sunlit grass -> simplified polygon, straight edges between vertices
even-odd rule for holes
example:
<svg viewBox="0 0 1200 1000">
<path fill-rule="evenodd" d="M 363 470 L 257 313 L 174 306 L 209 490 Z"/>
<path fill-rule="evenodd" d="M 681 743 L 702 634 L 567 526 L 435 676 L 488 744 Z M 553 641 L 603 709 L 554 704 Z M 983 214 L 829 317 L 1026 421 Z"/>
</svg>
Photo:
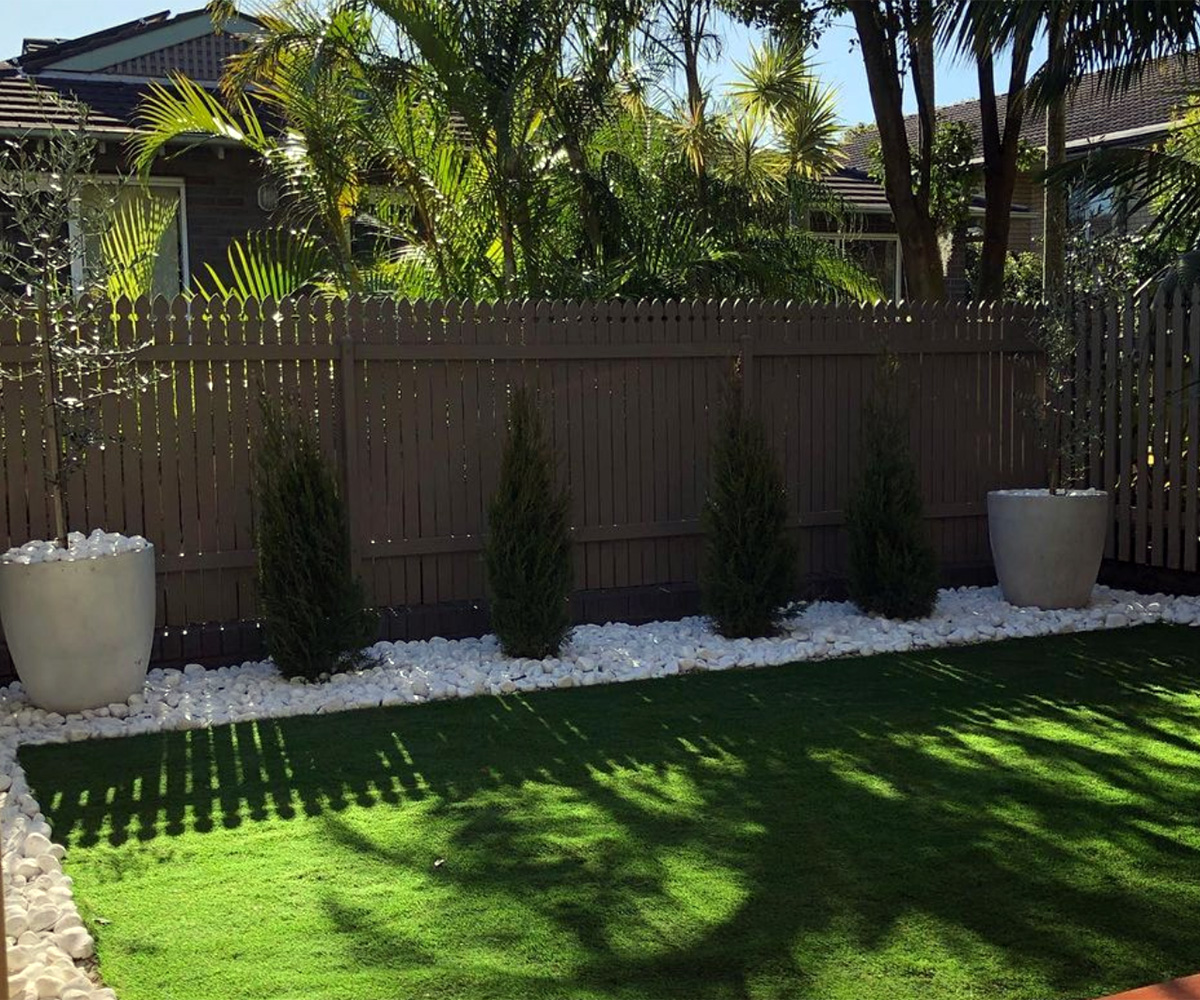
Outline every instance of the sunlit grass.
<svg viewBox="0 0 1200 1000">
<path fill-rule="evenodd" d="M 68 854 L 66 867 L 99 945 L 102 973 L 123 1000 L 387 1000 L 412 997 L 642 1000 L 983 998 L 1017 1000 L 1089 997 L 1200 969 L 1200 632 L 1159 626 L 1135 630 L 495 699 L 356 713 L 22 751 L 22 760 Z"/>
</svg>

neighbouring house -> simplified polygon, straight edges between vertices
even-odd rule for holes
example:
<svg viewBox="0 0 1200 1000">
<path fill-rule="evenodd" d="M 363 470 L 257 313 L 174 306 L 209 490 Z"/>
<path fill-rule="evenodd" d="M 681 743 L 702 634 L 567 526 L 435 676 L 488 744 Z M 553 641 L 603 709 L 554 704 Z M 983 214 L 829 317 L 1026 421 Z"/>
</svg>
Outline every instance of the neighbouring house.
<svg viewBox="0 0 1200 1000">
<path fill-rule="evenodd" d="M 1165 59 L 1156 64 L 1125 93 L 1111 98 L 1104 92 L 1097 73 L 1085 77 L 1067 103 L 1067 155 L 1080 157 L 1100 148 L 1149 145 L 1161 141 L 1170 129 L 1175 109 L 1196 89 L 1196 63 L 1185 64 L 1179 59 Z M 903 266 L 896 228 L 882 185 L 872 178 L 873 165 L 868 151 L 877 140 L 873 127 L 851 130 L 843 147 L 848 159 L 843 169 L 826 182 L 846 203 L 850 220 L 829 236 L 840 240 L 890 290 L 902 297 L 904 287 Z M 1039 251 L 1043 224 L 1044 190 L 1033 172 L 1023 172 L 1017 179 L 1009 244 L 1011 252 Z M 1134 231 L 1150 219 L 1145 211 L 1130 215 L 1120 192 L 1110 191 L 1101 196 L 1070 200 L 1071 225 L 1103 231 L 1112 230 Z M 947 274 L 951 294 L 960 297 L 967 291 L 966 244 L 978 238 L 978 226 L 969 221 L 953 244 Z M 975 100 L 938 107 L 939 121 L 965 122 L 976 138 L 977 162 L 982 163 L 979 102 Z M 1021 136 L 1031 147 L 1044 148 L 1046 118 L 1040 113 L 1027 115 Z M 915 148 L 920 124 L 915 114 L 905 119 L 909 140 Z M 970 208 L 971 217 L 981 219 L 985 206 L 981 195 Z M 1006 100 L 999 97 L 1000 124 L 1003 129 Z"/>
<path fill-rule="evenodd" d="M 56 99 L 69 98 L 90 108 L 89 128 L 99 143 L 97 183 L 113 183 L 130 173 L 126 141 L 136 127 L 137 109 L 151 82 L 165 83 L 172 72 L 179 72 L 204 85 L 215 88 L 227 58 L 245 47 L 244 34 L 256 27 L 250 18 L 237 18 L 216 29 L 205 9 L 173 15 L 167 10 L 74 39 L 26 39 L 21 54 L 0 63 L 0 138 L 35 137 L 53 126 L 73 127 L 78 119 L 70 105 Z M 249 154 L 232 142 L 209 141 L 162 158 L 147 180 L 154 195 L 172 200 L 178 207 L 169 251 L 161 254 L 155 279 L 156 293 L 177 295 L 206 264 L 222 269 L 230 240 L 266 224 L 277 195 Z M 84 256 L 89 252 L 88 240 L 80 241 Z M 76 269 L 87 267 L 86 260 L 77 260 Z"/>
</svg>

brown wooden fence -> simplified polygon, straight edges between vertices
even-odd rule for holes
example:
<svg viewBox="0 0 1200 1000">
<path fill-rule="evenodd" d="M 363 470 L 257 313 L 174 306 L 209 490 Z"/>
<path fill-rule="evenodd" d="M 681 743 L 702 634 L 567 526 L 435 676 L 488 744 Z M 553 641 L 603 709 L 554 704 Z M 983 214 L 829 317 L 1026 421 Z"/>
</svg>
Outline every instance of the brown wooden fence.
<svg viewBox="0 0 1200 1000">
<path fill-rule="evenodd" d="M 1200 287 L 1192 292 L 1175 295 L 1149 292 L 1081 312 L 1080 334 L 1084 340 L 1076 375 L 1077 404 L 1091 426 L 1088 484 L 1114 493 L 1114 528 L 1109 537 L 1108 559 L 1184 572 L 1196 572 L 1200 553 L 1200 332 Z"/>
<path fill-rule="evenodd" d="M 856 472 L 860 411 L 884 347 L 898 355 L 912 391 L 911 438 L 920 466 L 933 538 L 946 566 L 988 564 L 984 495 L 990 487 L 1039 485 L 1043 466 L 1018 400 L 1035 385 L 1029 311 L 1008 307 L 679 302 L 474 304 L 298 301 L 236 315 L 188 315 L 185 303 L 123 306 L 120 337 L 153 341 L 142 357 L 164 376 L 140 399 L 106 402 L 102 424 L 125 444 L 96 452 L 70 488 L 74 525 L 145 534 L 160 548 L 160 625 L 229 621 L 254 617 L 252 472 L 258 386 L 315 416 L 323 445 L 346 474 L 356 551 L 371 602 L 379 606 L 433 605 L 485 595 L 479 551 L 487 498 L 496 480 L 509 388 L 520 383 L 535 385 L 573 498 L 577 586 L 585 590 L 667 584 L 697 579 L 700 513 L 707 484 L 710 438 L 725 380 L 739 358 L 746 373 L 747 404 L 762 416 L 785 467 L 804 578 L 838 577 L 846 563 L 842 509 Z M 12 544 L 47 535 L 37 390 L 29 378 L 1 386 L 0 425 L 4 482 L 2 535 Z M 29 356 L 29 329 L 0 328 L 0 363 L 18 372 Z"/>
</svg>

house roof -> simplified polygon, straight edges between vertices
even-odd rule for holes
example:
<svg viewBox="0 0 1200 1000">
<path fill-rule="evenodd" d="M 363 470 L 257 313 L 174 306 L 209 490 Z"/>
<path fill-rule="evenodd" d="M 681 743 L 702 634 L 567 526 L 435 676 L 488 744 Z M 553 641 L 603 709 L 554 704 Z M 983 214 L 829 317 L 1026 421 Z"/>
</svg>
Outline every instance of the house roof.
<svg viewBox="0 0 1200 1000">
<path fill-rule="evenodd" d="M 227 32 L 215 35 L 207 10 L 199 9 L 174 15 L 165 10 L 74 39 L 26 39 L 22 55 L 0 63 L 0 134 L 17 134 L 54 127 L 73 127 L 79 119 L 73 101 L 89 107 L 89 130 L 100 136 L 121 137 L 134 131 L 138 110 L 149 80 L 162 80 L 170 69 L 177 69 L 200 81 L 216 79 L 228 55 L 244 44 L 238 34 L 255 21 L 240 15 Z"/>
<path fill-rule="evenodd" d="M 883 186 L 863 171 L 844 167 L 824 178 L 823 184 L 838 197 L 857 212 L 864 213 L 882 213 L 891 212 Z"/>
<path fill-rule="evenodd" d="M 171 20 L 185 20 L 200 16 L 207 16 L 204 10 L 193 11 L 182 14 L 173 19 L 168 9 L 73 39 L 58 40 L 49 45 L 39 45 L 43 40 L 31 39 L 26 41 L 25 52 L 13 61 L 27 71 L 34 72 L 40 67 L 142 34 L 159 27 Z M 29 51 L 29 42 L 35 42 L 33 51 Z"/>
<path fill-rule="evenodd" d="M 124 136 L 130 134 L 138 105 L 146 91 L 143 85 L 129 82 L 86 79 L 45 78 L 36 80 L 22 76 L 16 68 L 0 64 L 0 134 L 11 134 L 55 127 L 70 128 L 78 124 L 78 114 L 70 102 L 77 101 L 87 105 L 90 111 L 88 118 L 89 130 L 98 135 Z"/>
<path fill-rule="evenodd" d="M 1099 72 L 1085 76 L 1067 103 L 1066 137 L 1069 148 L 1084 149 L 1102 145 L 1134 141 L 1166 132 L 1174 108 L 1200 84 L 1200 61 L 1194 56 L 1187 60 L 1176 58 L 1160 60 L 1149 68 L 1126 93 L 1113 97 L 1105 93 Z M 938 120 L 965 123 L 973 130 L 978 156 L 982 151 L 979 100 L 973 100 L 937 107 Z M 843 146 L 849 168 L 868 171 L 872 166 L 868 153 L 869 147 L 877 141 L 875 128 L 866 128 L 849 133 Z M 1043 147 L 1045 134 L 1045 113 L 1026 114 L 1022 129 L 1022 138 L 1033 146 Z M 905 122 L 910 144 L 917 144 L 919 131 L 918 117 L 914 114 L 906 117 Z M 998 97 L 998 115 L 1003 129 L 1007 103 L 1007 94 Z"/>
<path fill-rule="evenodd" d="M 24 38 L 21 56 L 32 55 L 49 47 L 57 45 L 67 40 L 62 38 L 28 38 Z"/>
<path fill-rule="evenodd" d="M 850 167 L 843 167 L 823 179 L 823 185 L 842 200 L 851 211 L 862 214 L 890 214 L 891 210 L 883 185 L 864 171 Z M 969 211 L 973 214 L 983 214 L 987 202 L 982 195 L 978 194 L 972 197 Z M 1031 211 L 1027 205 L 1013 204 L 1011 210 L 1014 215 L 1026 215 Z"/>
</svg>

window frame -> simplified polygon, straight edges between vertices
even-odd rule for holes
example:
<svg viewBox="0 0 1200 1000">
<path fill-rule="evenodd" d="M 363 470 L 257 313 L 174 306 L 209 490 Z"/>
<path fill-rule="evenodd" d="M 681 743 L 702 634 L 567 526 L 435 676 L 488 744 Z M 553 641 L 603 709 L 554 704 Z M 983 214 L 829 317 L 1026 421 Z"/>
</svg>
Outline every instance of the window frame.
<svg viewBox="0 0 1200 1000">
<path fill-rule="evenodd" d="M 173 189 L 177 192 L 179 209 L 178 216 L 180 251 L 180 287 L 177 295 L 183 295 L 191 291 L 190 280 L 191 272 L 186 189 L 186 180 L 182 176 L 168 175 L 155 175 L 135 183 L 150 188 L 164 188 Z M 73 249 L 71 264 L 71 279 L 75 288 L 81 288 L 84 282 L 83 235 L 80 229 L 80 217 L 78 211 L 72 211 L 68 237 L 73 248 L 79 248 L 78 253 Z M 127 176 L 110 173 L 88 174 L 87 181 L 97 184 L 119 185 L 130 182 Z"/>
<path fill-rule="evenodd" d="M 893 277 L 892 300 L 898 302 L 902 300 L 903 286 L 903 250 L 898 233 L 876 232 L 866 232 L 810 231 L 810 235 L 823 239 L 828 239 L 840 244 L 847 241 L 868 241 L 890 242 L 896 244 L 896 260 Z"/>
</svg>

